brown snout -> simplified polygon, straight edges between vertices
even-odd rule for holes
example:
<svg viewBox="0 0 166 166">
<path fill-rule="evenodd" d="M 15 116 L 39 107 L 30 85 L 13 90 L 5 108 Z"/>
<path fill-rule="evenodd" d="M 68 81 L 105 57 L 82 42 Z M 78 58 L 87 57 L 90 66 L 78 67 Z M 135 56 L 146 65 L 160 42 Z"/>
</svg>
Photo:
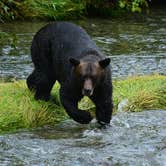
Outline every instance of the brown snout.
<svg viewBox="0 0 166 166">
<path fill-rule="evenodd" d="M 83 95 L 87 96 L 91 96 L 93 93 L 93 84 L 91 79 L 86 79 L 84 82 L 82 92 Z"/>
</svg>

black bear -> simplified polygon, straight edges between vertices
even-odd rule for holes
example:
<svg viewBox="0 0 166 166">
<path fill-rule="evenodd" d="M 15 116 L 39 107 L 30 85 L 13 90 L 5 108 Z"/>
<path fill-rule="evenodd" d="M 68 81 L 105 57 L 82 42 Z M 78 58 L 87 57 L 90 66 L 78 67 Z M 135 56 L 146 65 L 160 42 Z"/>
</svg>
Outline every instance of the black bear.
<svg viewBox="0 0 166 166">
<path fill-rule="evenodd" d="M 109 124 L 112 114 L 113 107 L 112 98 L 112 88 L 111 73 L 109 65 L 111 59 L 104 57 L 100 50 L 85 31 L 84 29 L 72 23 L 64 22 L 56 22 L 47 25 L 39 30 L 34 37 L 32 42 L 31 51 L 32 60 L 34 64 L 35 69 L 34 70 L 27 79 L 27 85 L 30 90 L 35 90 L 35 99 L 48 100 L 50 95 L 51 90 L 56 80 L 61 84 L 60 92 L 60 96 L 61 102 L 69 116 L 79 123 L 85 124 L 89 123 L 92 119 L 91 114 L 87 111 L 78 109 L 78 101 L 85 95 L 89 97 L 93 101 L 96 106 L 96 118 L 100 124 Z"/>
</svg>

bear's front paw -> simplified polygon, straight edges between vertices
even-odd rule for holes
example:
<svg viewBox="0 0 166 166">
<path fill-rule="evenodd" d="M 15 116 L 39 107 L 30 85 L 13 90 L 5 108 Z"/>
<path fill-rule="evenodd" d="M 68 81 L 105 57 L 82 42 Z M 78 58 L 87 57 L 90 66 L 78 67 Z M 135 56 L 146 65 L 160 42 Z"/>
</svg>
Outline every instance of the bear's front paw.
<svg viewBox="0 0 166 166">
<path fill-rule="evenodd" d="M 77 115 L 76 113 L 74 117 L 73 115 L 73 119 L 78 122 L 82 124 L 87 124 L 93 119 L 90 113 L 86 111 L 82 110 L 78 110 Z"/>
<path fill-rule="evenodd" d="M 110 122 L 108 122 L 98 121 L 98 123 L 102 126 L 109 126 L 110 124 Z"/>
</svg>

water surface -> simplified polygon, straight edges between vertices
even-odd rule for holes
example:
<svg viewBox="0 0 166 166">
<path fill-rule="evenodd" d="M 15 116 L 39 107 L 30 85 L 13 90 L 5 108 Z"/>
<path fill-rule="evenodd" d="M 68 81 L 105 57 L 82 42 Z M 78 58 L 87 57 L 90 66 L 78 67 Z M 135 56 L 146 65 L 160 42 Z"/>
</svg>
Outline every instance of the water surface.
<svg viewBox="0 0 166 166">
<path fill-rule="evenodd" d="M 166 11 L 163 7 L 158 9 L 152 10 L 150 15 L 141 15 L 133 17 L 126 16 L 122 18 L 110 19 L 89 19 L 81 21 L 77 21 L 76 23 L 84 27 L 87 31 L 92 37 L 97 44 L 103 51 L 105 55 L 111 56 L 112 62 L 111 61 L 113 77 L 116 78 L 120 78 L 133 75 L 137 75 L 150 74 L 155 73 L 166 74 Z M 32 22 L 34 23 L 26 22 L 16 22 L 10 23 L 0 24 L 0 32 L 7 32 L 11 34 L 11 38 L 5 38 L 1 39 L 0 48 L 0 76 L 21 78 L 25 78 L 32 72 L 33 66 L 31 62 L 30 53 L 30 49 L 31 41 L 35 33 L 43 26 L 48 23 L 44 22 Z M 15 49 L 11 45 L 13 37 L 15 42 Z"/>
<path fill-rule="evenodd" d="M 0 136 L 0 165 L 3 166 L 25 166 L 96 166 L 166 166 L 166 111 L 154 111 L 148 111 L 137 113 L 120 113 L 113 117 L 110 128 L 102 129 L 98 128 L 97 124 L 93 123 L 89 125 L 80 125 L 71 120 L 65 121 L 51 129 L 40 129 L 29 132 L 19 132 L 19 133 Z"/>
</svg>

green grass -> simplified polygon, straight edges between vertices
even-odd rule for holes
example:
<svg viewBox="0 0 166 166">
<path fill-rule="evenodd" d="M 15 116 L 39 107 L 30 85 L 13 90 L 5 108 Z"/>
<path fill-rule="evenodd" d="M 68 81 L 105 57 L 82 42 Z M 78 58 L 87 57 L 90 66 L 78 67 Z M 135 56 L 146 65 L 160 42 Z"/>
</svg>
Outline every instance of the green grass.
<svg viewBox="0 0 166 166">
<path fill-rule="evenodd" d="M 35 101 L 32 93 L 28 90 L 26 86 L 25 81 L 15 81 L 17 82 L 9 83 L 1 83 L 0 86 L 0 132 L 7 131 L 12 131 L 21 128 L 32 128 L 40 126 L 48 125 L 52 125 L 59 122 L 59 121 L 64 120 L 67 116 L 63 109 L 58 101 L 58 89 L 59 85 L 57 83 L 54 88 L 53 94 L 55 97 L 54 101 L 55 99 L 56 104 L 53 103 L 53 101 L 46 102 L 42 101 Z"/>
<path fill-rule="evenodd" d="M 129 78 L 125 80 L 115 81 L 114 84 L 114 96 L 115 110 L 117 110 L 118 103 L 124 99 L 125 99 L 129 100 L 127 105 L 124 109 L 124 111 L 138 112 L 139 111 L 153 109 L 166 109 L 166 76 L 156 75 L 152 75 L 154 76 L 137 76 Z"/>
<path fill-rule="evenodd" d="M 86 16 L 100 16 L 105 17 L 112 16 L 116 16 L 124 14 L 124 12 L 140 12 L 148 9 L 148 0 L 124 0 L 114 1 L 92 0 L 26 0 L 22 1 L 14 0 L 1 0 L 0 3 L 0 22 L 16 20 L 29 20 L 37 19 L 52 20 L 77 20 L 78 18 L 82 18 Z"/>
<path fill-rule="evenodd" d="M 82 18 L 85 8 L 84 4 L 82 3 L 75 2 L 71 0 L 45 0 L 41 1 L 39 0 L 31 1 L 31 3 L 28 2 L 31 0 L 26 0 L 27 3 L 26 4 L 32 12 L 30 14 L 28 10 L 25 13 L 25 17 L 28 18 L 36 18 L 48 20 L 68 20 Z"/>
<path fill-rule="evenodd" d="M 15 131 L 15 130 L 23 128 L 33 128 L 47 125 L 52 126 L 57 123 L 65 119 L 69 118 L 60 103 L 59 96 L 59 83 L 55 84 L 52 93 L 53 98 L 49 102 L 39 101 L 34 100 L 34 94 L 27 89 L 25 81 L 17 81 L 8 83 L 1 82 L 0 85 L 0 133 Z M 127 99 L 128 103 L 126 107 L 124 107 L 124 111 L 130 111 L 134 112 L 151 109 L 166 109 L 166 76 L 156 75 L 150 76 L 132 77 L 125 80 L 117 80 L 113 82 L 114 90 L 113 96 L 114 102 L 114 112 L 116 113 L 118 105 L 123 99 Z M 88 109 L 94 113 L 94 104 L 86 97 L 79 103 L 79 107 L 83 109 Z"/>
<path fill-rule="evenodd" d="M 80 1 L 70 0 L 41 0 L 26 0 L 22 1 L 14 0 L 2 0 L 2 3 L 0 0 L 0 22 L 6 21 L 17 20 L 30 20 L 35 19 L 54 20 L 68 20 L 82 18 L 82 17 L 85 13 L 85 6 L 84 2 Z"/>
</svg>

